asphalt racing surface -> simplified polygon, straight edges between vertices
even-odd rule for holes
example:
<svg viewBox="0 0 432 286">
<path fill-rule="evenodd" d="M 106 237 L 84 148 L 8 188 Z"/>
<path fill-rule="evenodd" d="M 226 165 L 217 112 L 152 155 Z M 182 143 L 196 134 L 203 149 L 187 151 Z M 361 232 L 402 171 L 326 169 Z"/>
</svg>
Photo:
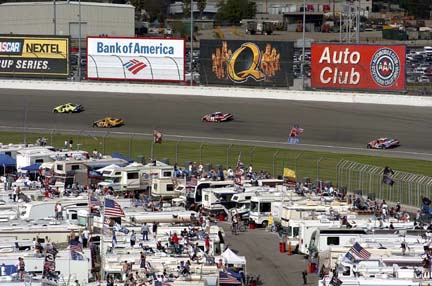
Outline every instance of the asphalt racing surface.
<svg viewBox="0 0 432 286">
<path fill-rule="evenodd" d="M 213 142 L 220 142 L 287 147 L 286 142 L 291 126 L 298 123 L 305 130 L 300 139 L 300 145 L 288 147 L 303 149 L 426 159 L 432 160 L 432 108 L 383 105 L 312 102 L 273 100 L 247 99 L 146 94 L 128 94 L 73 92 L 32 91 L 22 90 L 0 90 L 0 127 L 33 128 L 92 130 L 92 122 L 105 116 L 118 117 L 125 119 L 125 126 L 109 130 L 115 132 L 151 133 L 155 129 L 162 131 L 168 139 L 176 135 L 187 136 L 186 140 Z M 367 142 L 380 137 L 390 137 L 399 139 L 402 145 L 396 149 L 374 151 L 366 150 Z M 234 113 L 235 121 L 222 123 L 202 123 L 200 119 L 203 115 L 216 111 Z M 54 114 L 51 108 L 67 102 L 80 103 L 85 107 L 85 111 L 79 114 Z"/>
</svg>

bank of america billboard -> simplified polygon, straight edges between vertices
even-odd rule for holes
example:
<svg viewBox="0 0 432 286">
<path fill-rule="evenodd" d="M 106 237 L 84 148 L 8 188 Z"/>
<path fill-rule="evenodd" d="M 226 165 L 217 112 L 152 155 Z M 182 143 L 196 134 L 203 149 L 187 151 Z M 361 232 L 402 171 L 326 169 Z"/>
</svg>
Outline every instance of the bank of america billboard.
<svg viewBox="0 0 432 286">
<path fill-rule="evenodd" d="M 208 84 L 228 85 L 276 86 L 285 87 L 292 86 L 293 80 L 293 42 L 269 41 L 222 40 L 200 40 L 200 79 L 201 83 Z"/>
<path fill-rule="evenodd" d="M 69 56 L 70 44 L 69 37 L 65 36 L 49 36 L 5 35 L 0 35 L 0 76 L 15 77 L 42 77 L 67 78 L 69 74 Z"/>
<path fill-rule="evenodd" d="M 144 81 L 163 81 L 180 82 L 185 80 L 185 39 L 137 38 L 104 37 L 87 37 L 87 78 L 93 80 L 111 80 Z"/>
<path fill-rule="evenodd" d="M 313 44 L 311 52 L 311 87 L 316 88 L 343 89 L 352 89 L 382 91 L 401 91 L 405 90 L 405 46 L 401 45 L 375 45 L 353 44 Z"/>
</svg>

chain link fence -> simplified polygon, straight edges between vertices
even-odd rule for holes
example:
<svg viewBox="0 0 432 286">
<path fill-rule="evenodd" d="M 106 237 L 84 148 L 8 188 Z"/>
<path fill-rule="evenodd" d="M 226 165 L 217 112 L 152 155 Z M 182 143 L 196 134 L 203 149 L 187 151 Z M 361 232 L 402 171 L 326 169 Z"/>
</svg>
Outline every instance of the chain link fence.
<svg viewBox="0 0 432 286">
<path fill-rule="evenodd" d="M 421 201 L 422 197 L 430 197 L 432 190 L 432 177 L 420 175 L 404 172 L 396 171 L 390 176 L 394 183 L 392 185 L 383 183 L 383 169 L 384 168 L 341 159 L 337 164 L 336 168 L 337 184 L 338 188 L 345 188 L 348 192 L 357 193 L 361 193 L 373 199 L 378 198 L 413 206 L 419 205 Z"/>
</svg>

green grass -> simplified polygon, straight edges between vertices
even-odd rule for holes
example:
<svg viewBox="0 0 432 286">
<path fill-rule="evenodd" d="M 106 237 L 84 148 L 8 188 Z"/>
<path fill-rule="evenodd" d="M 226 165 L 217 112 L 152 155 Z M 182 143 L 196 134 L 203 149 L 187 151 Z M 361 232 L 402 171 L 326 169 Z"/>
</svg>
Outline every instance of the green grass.
<svg viewBox="0 0 432 286">
<path fill-rule="evenodd" d="M 342 159 L 349 160 L 381 167 L 390 166 L 395 170 L 424 175 L 432 177 L 432 165 L 429 161 L 345 154 L 341 154 L 325 152 L 304 151 L 237 145 L 231 145 L 185 142 L 181 141 L 164 141 L 163 144 L 154 144 L 154 158 L 158 160 L 168 159 L 170 164 L 178 163 L 179 167 L 185 167 L 188 161 L 200 162 L 214 166 L 223 165 L 224 167 L 235 166 L 238 157 L 241 152 L 241 161 L 246 165 L 252 164 L 255 171 L 264 170 L 276 175 L 281 175 L 284 167 L 297 170 L 298 178 L 309 177 L 313 182 L 319 174 L 320 179 L 336 182 L 336 164 Z M 38 137 L 43 136 L 47 138 L 49 144 L 55 147 L 62 147 L 65 140 L 72 139 L 74 143 L 74 149 L 80 143 L 80 149 L 91 152 L 95 149 L 105 154 L 110 154 L 117 152 L 135 159 L 139 156 L 143 156 L 147 161 L 151 154 L 151 141 L 135 137 L 131 138 L 95 137 L 85 134 L 75 135 L 53 134 L 28 134 L 26 136 L 26 143 L 35 143 Z M 20 133 L 0 132 L 0 140 L 3 144 L 12 143 L 22 143 L 25 137 Z"/>
</svg>

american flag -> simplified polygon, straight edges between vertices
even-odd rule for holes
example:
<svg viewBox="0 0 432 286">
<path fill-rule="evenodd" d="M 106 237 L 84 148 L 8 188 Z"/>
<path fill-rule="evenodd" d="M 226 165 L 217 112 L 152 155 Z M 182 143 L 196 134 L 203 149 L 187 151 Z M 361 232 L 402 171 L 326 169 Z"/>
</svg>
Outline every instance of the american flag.
<svg viewBox="0 0 432 286">
<path fill-rule="evenodd" d="M 162 133 L 157 130 L 155 130 L 153 131 L 154 143 L 161 144 L 162 142 L 162 137 L 163 137 Z"/>
<path fill-rule="evenodd" d="M 124 213 L 119 204 L 115 201 L 111 199 L 105 198 L 104 211 L 104 215 L 108 217 L 123 217 L 124 215 Z"/>
<path fill-rule="evenodd" d="M 90 196 L 90 207 L 94 207 L 101 206 L 101 204 L 99 200 L 95 197 L 94 196 Z"/>
<path fill-rule="evenodd" d="M 240 285 L 241 285 L 241 282 L 235 278 L 235 277 L 228 273 L 224 272 L 219 272 L 219 285 L 222 286 Z"/>
<path fill-rule="evenodd" d="M 365 249 L 357 242 L 351 247 L 350 252 L 351 252 L 358 257 L 366 260 L 370 258 L 371 254 L 370 252 L 369 252 Z"/>
<path fill-rule="evenodd" d="M 70 247 L 71 259 L 74 260 L 83 260 L 83 255 L 81 254 L 83 250 L 82 247 L 82 246 L 76 239 L 70 241 Z"/>
<path fill-rule="evenodd" d="M 290 137 L 298 137 L 302 132 L 303 134 L 304 129 L 299 127 L 300 126 L 297 125 L 293 126 L 290 132 Z"/>
</svg>

